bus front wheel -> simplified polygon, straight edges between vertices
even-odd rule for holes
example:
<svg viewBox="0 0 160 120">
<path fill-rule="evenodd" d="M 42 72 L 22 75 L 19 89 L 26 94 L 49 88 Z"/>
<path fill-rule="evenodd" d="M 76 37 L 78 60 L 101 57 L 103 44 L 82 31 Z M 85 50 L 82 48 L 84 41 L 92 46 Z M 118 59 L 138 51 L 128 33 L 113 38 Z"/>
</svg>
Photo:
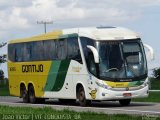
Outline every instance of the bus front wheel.
<svg viewBox="0 0 160 120">
<path fill-rule="evenodd" d="M 78 90 L 78 98 L 80 106 L 87 106 L 91 104 L 91 101 L 86 99 L 85 94 L 85 93 L 84 89 L 81 85 Z"/>
<path fill-rule="evenodd" d="M 124 100 L 119 100 L 120 105 L 122 106 L 126 106 L 130 105 L 131 99 L 122 99 Z"/>
</svg>

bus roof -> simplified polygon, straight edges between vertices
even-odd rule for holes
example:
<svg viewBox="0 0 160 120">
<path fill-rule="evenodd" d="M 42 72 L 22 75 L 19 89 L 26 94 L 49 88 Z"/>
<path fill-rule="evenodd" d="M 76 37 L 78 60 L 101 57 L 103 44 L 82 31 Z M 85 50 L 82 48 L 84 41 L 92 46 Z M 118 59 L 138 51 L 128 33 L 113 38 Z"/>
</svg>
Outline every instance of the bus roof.
<svg viewBox="0 0 160 120">
<path fill-rule="evenodd" d="M 73 34 L 77 34 L 79 36 L 87 37 L 96 40 L 114 40 L 123 40 L 134 39 L 139 38 L 139 35 L 136 33 L 128 29 L 120 27 L 83 27 L 81 28 L 75 28 L 59 30 L 55 31 L 49 32 L 48 33 L 35 36 L 32 37 L 19 39 L 15 40 L 12 40 L 8 43 L 13 43 L 26 42 L 35 41 L 44 40 L 53 39 L 64 38 L 68 36 L 66 35 Z"/>
</svg>

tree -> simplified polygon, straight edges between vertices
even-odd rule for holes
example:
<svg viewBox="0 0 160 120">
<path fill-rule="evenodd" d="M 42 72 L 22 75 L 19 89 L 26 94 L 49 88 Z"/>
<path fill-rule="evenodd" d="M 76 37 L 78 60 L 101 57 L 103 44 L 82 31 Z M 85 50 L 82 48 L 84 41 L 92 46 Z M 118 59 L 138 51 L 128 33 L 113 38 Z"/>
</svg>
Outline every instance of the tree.
<svg viewBox="0 0 160 120">
<path fill-rule="evenodd" d="M 160 79 L 160 68 L 157 68 L 153 69 L 153 75 L 156 79 Z"/>
<path fill-rule="evenodd" d="M 5 54 L 1 55 L 0 56 L 0 66 L 3 62 L 4 64 L 7 60 L 7 55 Z M 3 80 L 4 78 L 4 74 L 3 70 L 0 70 L 0 80 Z M 0 46 L 0 48 L 4 47 L 7 43 L 1 43 Z"/>
<path fill-rule="evenodd" d="M 7 55 L 5 54 L 1 55 L 0 56 L 0 64 L 3 63 L 5 63 L 7 60 Z"/>
<path fill-rule="evenodd" d="M 7 44 L 6 41 L 4 44 L 3 41 L 0 45 L 0 49 L 1 48 Z"/>
<path fill-rule="evenodd" d="M 0 80 L 4 80 L 4 74 L 3 70 L 0 70 Z"/>
</svg>

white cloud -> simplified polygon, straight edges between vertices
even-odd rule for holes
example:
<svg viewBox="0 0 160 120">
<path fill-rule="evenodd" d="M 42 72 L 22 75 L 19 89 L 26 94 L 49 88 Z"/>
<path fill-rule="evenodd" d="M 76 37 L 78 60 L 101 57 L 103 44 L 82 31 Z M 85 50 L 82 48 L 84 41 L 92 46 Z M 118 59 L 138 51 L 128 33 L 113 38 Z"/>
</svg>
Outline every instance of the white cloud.
<svg viewBox="0 0 160 120">
<path fill-rule="evenodd" d="M 62 19 L 66 20 L 67 19 L 77 19 L 75 18 L 79 19 L 83 18 L 85 14 L 84 15 L 84 10 L 80 8 L 75 8 L 74 9 L 73 4 L 71 4 L 62 8 L 57 6 L 57 2 L 54 0 L 55 1 L 47 0 L 36 0 L 32 2 L 32 6 L 28 7 L 29 8 L 22 9 L 23 13 L 27 15 L 25 16 L 32 16 L 32 21 L 34 18 L 34 20 L 38 19 L 36 20 L 44 20 L 46 19 L 51 20 L 55 19 L 57 20 Z"/>
<path fill-rule="evenodd" d="M 124 23 L 132 21 L 133 22 L 142 18 L 148 8 L 160 6 L 160 0 L 0 0 L 0 42 L 7 38 L 8 39 L 12 39 L 13 36 L 16 37 L 21 35 L 19 33 L 15 35 L 14 32 L 20 30 L 24 31 L 24 29 L 28 29 L 30 30 L 30 34 L 32 33 L 33 29 L 37 27 L 36 23 L 37 21 L 48 20 L 48 21 L 53 20 L 54 24 L 54 28 L 56 26 L 60 28 L 67 26 L 72 27 L 78 26 L 97 25 L 121 23 Z"/>
<path fill-rule="evenodd" d="M 7 35 L 7 31 L 1 30 L 0 31 L 0 38 L 1 36 L 0 43 L 4 40 L 2 38 L 6 36 Z"/>
<path fill-rule="evenodd" d="M 19 7 L 26 7 L 30 5 L 31 5 L 32 1 L 31 3 L 31 0 L 0 0 L 0 8 L 3 9 L 1 8 L 6 9 L 16 6 Z"/>
<path fill-rule="evenodd" d="M 78 21 L 77 22 L 77 24 L 81 24 L 83 27 L 84 22 L 88 23 L 91 21 L 97 24 L 97 21 L 105 21 L 106 23 L 111 22 L 124 22 L 128 20 L 135 20 L 141 17 L 141 13 L 137 10 L 134 11 L 123 8 L 125 6 L 120 2 L 113 2 L 106 0 L 104 0 L 100 2 L 97 0 L 90 0 L 86 1 L 78 0 L 68 0 L 64 1 L 60 0 L 33 0 L 31 5 L 27 7 L 23 8 L 24 7 L 19 7 L 21 14 L 19 14 L 28 20 L 30 24 L 34 24 L 37 22 L 35 21 L 48 20 L 48 21 L 52 20 L 56 23 L 58 21 L 67 22 L 67 24 L 72 24 L 74 20 Z M 119 7 L 116 6 L 120 5 L 119 6 Z M 118 0 L 120 1 L 122 0 Z M 96 2 L 96 6 L 95 4 Z"/>
<path fill-rule="evenodd" d="M 23 29 L 27 28 L 31 26 L 31 24 L 35 24 L 37 20 L 52 20 L 57 21 L 62 20 L 62 22 L 68 21 L 67 22 L 75 20 L 82 21 L 89 21 L 94 20 L 96 24 L 98 20 L 102 21 L 111 22 L 125 22 L 129 20 L 136 20 L 142 17 L 143 15 L 143 7 L 151 6 L 160 5 L 160 0 L 138 0 L 140 1 L 134 0 L 118 0 L 114 1 L 108 0 L 100 0 L 102 1 L 96 0 L 64 0 L 30 0 L 32 1 L 24 0 L 1 0 L 0 3 L 0 22 L 3 24 L 0 24 L 0 29 Z"/>
<path fill-rule="evenodd" d="M 13 10 L 0 11 L 0 17 L 1 15 L 0 20 L 0 24 L 1 22 L 0 26 L 0 30 L 5 30 L 14 29 L 12 28 L 17 29 L 17 28 L 20 29 L 27 28 L 29 25 L 27 19 L 22 17 L 21 14 L 21 13 L 20 9 L 15 7 L 16 8 L 11 9 Z"/>
<path fill-rule="evenodd" d="M 135 4 L 139 6 L 145 6 L 143 7 L 148 6 L 160 6 L 160 0 L 133 0 L 127 3 L 131 4 L 129 3 L 134 4 Z M 130 0 L 125 0 L 126 2 Z"/>
</svg>

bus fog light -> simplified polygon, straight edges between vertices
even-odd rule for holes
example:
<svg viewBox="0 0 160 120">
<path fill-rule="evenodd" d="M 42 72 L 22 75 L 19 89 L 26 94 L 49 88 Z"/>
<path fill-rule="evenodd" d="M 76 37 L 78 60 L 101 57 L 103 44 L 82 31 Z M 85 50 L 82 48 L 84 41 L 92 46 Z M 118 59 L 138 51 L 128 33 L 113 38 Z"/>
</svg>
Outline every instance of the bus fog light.
<svg viewBox="0 0 160 120">
<path fill-rule="evenodd" d="M 102 93 L 102 96 L 105 96 L 105 93 Z"/>
</svg>

